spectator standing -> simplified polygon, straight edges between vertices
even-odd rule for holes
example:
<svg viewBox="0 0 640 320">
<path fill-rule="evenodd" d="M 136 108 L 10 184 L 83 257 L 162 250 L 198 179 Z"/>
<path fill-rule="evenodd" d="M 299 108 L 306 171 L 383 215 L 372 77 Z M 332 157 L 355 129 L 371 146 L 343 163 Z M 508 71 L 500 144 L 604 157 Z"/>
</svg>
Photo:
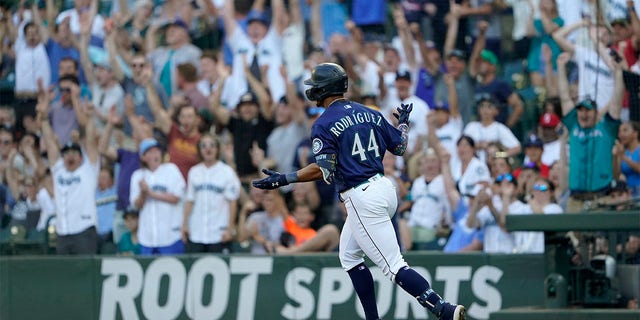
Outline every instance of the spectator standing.
<svg viewBox="0 0 640 320">
<path fill-rule="evenodd" d="M 114 183 L 113 172 L 110 168 L 101 168 L 98 178 L 98 188 L 95 196 L 97 209 L 97 229 L 99 240 L 99 244 L 101 245 L 107 242 L 114 242 L 113 235 L 114 218 L 116 213 L 117 191 Z"/>
<path fill-rule="evenodd" d="M 620 150 L 620 145 L 618 145 L 618 151 L 616 155 L 615 170 L 613 172 L 618 171 L 626 177 L 626 182 L 632 196 L 636 197 L 640 196 L 640 124 L 637 122 L 625 122 L 620 125 L 618 136 L 621 146 L 623 147 L 624 151 Z"/>
<path fill-rule="evenodd" d="M 200 138 L 198 113 L 195 107 L 186 100 L 181 104 L 176 106 L 175 112 L 173 116 L 163 108 L 161 101 L 155 90 L 155 86 L 151 80 L 151 69 L 147 67 L 143 69 L 146 93 L 148 101 L 155 120 L 155 125 L 167 138 L 169 159 L 178 166 L 184 178 L 187 179 L 189 169 L 198 163 L 197 143 Z"/>
<path fill-rule="evenodd" d="M 14 45 L 14 50 L 16 58 L 15 67 L 15 73 L 16 77 L 14 90 L 15 98 L 15 108 L 17 131 L 23 131 L 22 120 L 26 115 L 35 118 L 35 107 L 37 103 L 37 97 L 38 89 L 37 80 L 40 79 L 46 84 L 51 83 L 51 69 L 49 63 L 49 59 L 40 33 L 39 26 L 34 22 L 27 22 L 23 27 L 18 36 Z"/>
<path fill-rule="evenodd" d="M 478 25 L 479 36 L 476 40 L 470 60 L 469 71 L 472 77 L 476 77 L 478 80 L 476 87 L 476 96 L 483 94 L 488 94 L 494 99 L 498 113 L 495 118 L 495 120 L 513 129 L 519 121 L 524 109 L 523 102 L 519 96 L 508 83 L 497 77 L 498 57 L 493 51 L 485 49 L 486 35 L 488 23 L 482 20 Z"/>
<path fill-rule="evenodd" d="M 473 138 L 463 135 L 457 142 L 457 151 L 460 161 L 452 164 L 451 167 L 452 176 L 456 184 L 457 188 L 468 204 L 468 195 L 478 195 L 478 190 L 482 188 L 482 184 L 488 183 L 491 179 L 489 170 L 485 162 L 481 161 L 475 156 L 476 148 Z"/>
<path fill-rule="evenodd" d="M 530 13 L 527 24 L 527 32 L 531 38 L 531 45 L 527 60 L 527 68 L 529 72 L 532 85 L 535 87 L 544 87 L 544 76 L 553 76 L 545 74 L 545 66 L 542 60 L 542 51 L 543 46 L 547 46 L 551 52 L 551 62 L 553 66 L 552 70 L 556 70 L 556 58 L 563 51 L 553 39 L 551 35 L 564 25 L 564 21 L 559 15 L 557 5 L 555 0 L 539 0 L 539 8 L 534 8 L 534 0 L 528 0 L 530 7 Z"/>
<path fill-rule="evenodd" d="M 485 151 L 490 143 L 494 142 L 498 142 L 506 148 L 506 152 L 508 156 L 517 156 L 521 151 L 520 143 L 511 130 L 505 125 L 497 121 L 497 117 L 499 113 L 498 102 L 489 94 L 486 93 L 479 96 L 476 104 L 479 116 L 479 121 L 474 121 L 467 124 L 462 133 L 474 139 L 478 153 L 478 158 L 485 163 L 487 155 Z"/>
<path fill-rule="evenodd" d="M 69 27 L 71 32 L 75 35 L 81 34 L 81 29 L 82 21 L 89 12 L 92 6 L 97 6 L 97 1 L 87 0 L 74 0 L 74 8 L 69 9 L 62 12 L 57 16 L 55 23 L 59 24 L 66 19 L 69 19 Z M 91 35 L 101 38 L 105 37 L 104 29 L 105 23 L 104 18 L 100 15 L 96 15 L 90 28 Z M 53 21 L 49 22 L 53 24 Z"/>
<path fill-rule="evenodd" d="M 532 166 L 538 169 L 541 177 L 545 178 L 545 179 L 549 177 L 549 166 L 542 162 L 542 155 L 544 151 L 544 145 L 541 139 L 534 135 L 530 135 L 524 143 L 524 151 L 526 158 L 524 163 L 528 166 Z M 514 171 L 514 176 L 518 177 L 522 168 L 519 168 Z"/>
<path fill-rule="evenodd" d="M 140 213 L 138 236 L 141 247 L 141 254 L 145 255 L 162 254 L 178 254 L 184 252 L 184 245 L 181 239 L 180 229 L 182 220 L 182 206 L 180 202 L 184 194 L 186 183 L 177 166 L 172 163 L 162 163 L 163 152 L 161 145 L 154 139 L 149 138 L 143 140 L 140 144 L 139 151 L 142 167 L 134 172 L 131 178 L 130 195 L 130 202 Z"/>
<path fill-rule="evenodd" d="M 410 126 L 412 130 L 409 131 L 409 143 L 407 147 L 408 155 L 412 155 L 417 151 L 422 149 L 422 146 L 417 143 L 420 141 L 419 137 L 425 137 L 427 134 L 427 115 L 430 110 L 429 105 L 424 101 L 411 92 L 413 84 L 410 72 L 406 71 L 397 73 L 395 85 L 398 93 L 399 103 L 400 104 L 408 105 L 413 103 L 413 110 L 410 115 Z"/>
<path fill-rule="evenodd" d="M 623 96 L 624 85 L 622 78 L 622 70 L 616 64 L 615 77 L 615 89 L 610 102 L 605 107 L 606 113 L 600 120 L 597 113 L 598 103 L 590 99 L 583 99 L 576 106 L 569 96 L 565 67 L 570 57 L 570 53 L 562 53 L 558 59 L 560 95 L 564 117 L 562 121 L 569 131 L 569 145 L 571 154 L 569 160 L 569 187 L 571 195 L 566 208 L 568 212 L 579 212 L 586 209 L 584 201 L 591 201 L 606 195 L 610 184 L 613 179 L 613 157 L 610 152 L 604 152 L 604 150 L 612 150 L 617 136 L 620 123 L 621 100 Z"/>
<path fill-rule="evenodd" d="M 285 95 L 285 84 L 279 70 L 282 63 L 282 50 L 280 37 L 286 25 L 281 17 L 284 12 L 278 1 L 274 2 L 272 22 L 268 21 L 264 12 L 264 0 L 255 1 L 252 10 L 247 17 L 247 27 L 246 32 L 241 28 L 235 18 L 234 0 L 226 0 L 222 18 L 224 22 L 225 36 L 231 47 L 233 58 L 231 75 L 226 85 L 231 86 L 231 92 L 236 94 L 228 101 L 228 105 L 237 105 L 243 93 L 250 91 L 248 80 L 245 74 L 245 60 L 248 65 L 252 75 L 267 86 L 270 91 L 272 100 L 276 101 Z M 266 74 L 262 75 L 264 68 L 266 68 Z"/>
<path fill-rule="evenodd" d="M 538 135 L 544 143 L 542 156 L 541 160 L 543 164 L 550 166 L 555 162 L 559 160 L 561 151 L 562 144 L 559 136 L 561 131 L 564 129 L 560 125 L 560 117 L 553 113 L 547 112 L 540 117 L 538 127 Z M 525 157 L 525 163 L 527 160 Z"/>
<path fill-rule="evenodd" d="M 237 207 L 237 200 L 240 194 L 240 182 L 236 174 L 231 167 L 219 160 L 219 155 L 221 151 L 220 141 L 215 137 L 209 134 L 204 134 L 198 142 L 198 152 L 202 162 L 193 167 L 189 171 L 182 226 L 182 239 L 187 245 L 187 252 L 202 252 L 227 253 L 231 251 L 231 242 L 236 232 L 235 226 Z"/>
<path fill-rule="evenodd" d="M 72 142 L 72 132 L 77 131 L 87 124 L 87 118 L 82 109 L 79 82 L 77 77 L 73 75 L 65 75 L 59 79 L 59 90 L 61 94 L 60 99 L 51 103 L 51 105 L 48 109 L 49 113 L 46 117 L 50 123 L 52 129 L 56 136 L 50 137 L 54 139 L 57 137 L 58 141 L 61 145 L 65 145 L 69 142 Z"/>
<path fill-rule="evenodd" d="M 166 46 L 156 47 L 156 36 L 157 31 L 161 26 L 158 21 L 153 22 L 147 32 L 146 37 L 146 52 L 149 52 L 148 58 L 152 65 L 155 77 L 154 79 L 159 82 L 169 97 L 178 91 L 177 84 L 177 66 L 184 63 L 190 63 L 199 68 L 199 61 L 202 51 L 191 43 L 188 30 L 188 26 L 182 19 L 177 19 L 172 21 L 166 26 L 165 35 Z"/>
<path fill-rule="evenodd" d="M 212 51 L 204 51 L 200 60 L 200 69 L 199 69 L 201 77 L 197 84 L 197 88 L 203 96 L 208 97 L 220 88 L 224 88 L 220 98 L 221 104 L 227 108 L 232 108 L 233 106 L 228 105 L 229 98 L 231 93 L 229 90 L 232 86 L 223 86 L 226 79 L 224 76 L 226 67 L 219 58 L 217 53 Z"/>
<path fill-rule="evenodd" d="M 43 84 L 39 81 L 38 113 L 42 123 L 42 133 L 45 140 L 47 155 L 53 178 L 56 212 L 57 254 L 96 254 L 98 242 L 96 229 L 97 221 L 97 210 L 95 201 L 87 201 L 95 198 L 98 184 L 98 177 L 100 169 L 98 150 L 95 142 L 96 136 L 94 123 L 90 121 L 85 125 L 84 150 L 79 144 L 68 141 L 60 149 L 49 121 L 49 110 L 50 97 Z M 87 117 L 93 117 L 93 106 L 85 105 L 84 109 L 77 112 L 86 112 Z"/>
</svg>

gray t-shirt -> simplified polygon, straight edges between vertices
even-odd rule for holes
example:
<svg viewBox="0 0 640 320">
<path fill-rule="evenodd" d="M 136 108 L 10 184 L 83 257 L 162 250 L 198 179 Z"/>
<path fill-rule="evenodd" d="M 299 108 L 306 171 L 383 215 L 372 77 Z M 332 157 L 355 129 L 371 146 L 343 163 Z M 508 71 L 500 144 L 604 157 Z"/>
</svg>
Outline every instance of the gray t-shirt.
<svg viewBox="0 0 640 320">
<path fill-rule="evenodd" d="M 473 98 L 475 95 L 475 81 L 470 77 L 469 73 L 465 71 L 460 78 L 455 81 L 457 94 L 458 97 L 459 109 L 464 125 L 475 119 L 474 118 L 473 109 L 475 102 Z M 446 84 L 443 78 L 442 72 L 440 72 L 436 75 L 435 94 L 435 101 L 448 102 L 448 92 Z"/>
<path fill-rule="evenodd" d="M 135 114 L 139 116 L 143 116 L 147 121 L 152 122 L 154 121 L 154 117 L 149 105 L 147 97 L 147 93 L 145 87 L 135 82 L 130 78 L 125 78 L 122 84 L 125 94 L 125 95 L 129 94 L 133 97 L 135 108 Z M 164 89 L 160 85 L 156 83 L 155 86 L 156 91 L 159 96 L 163 106 L 166 109 L 169 104 L 169 99 Z M 124 131 L 130 137 L 132 133 L 132 129 L 130 123 L 125 118 Z"/>
<path fill-rule="evenodd" d="M 267 212 L 263 211 L 259 211 L 251 214 L 248 218 L 247 224 L 253 223 L 257 224 L 259 233 L 265 237 L 268 240 L 272 242 L 279 243 L 280 237 L 284 230 L 284 221 L 283 216 L 279 215 L 275 217 L 270 217 Z M 266 254 L 266 251 L 263 245 L 258 243 L 254 241 L 252 245 L 251 254 Z"/>
</svg>

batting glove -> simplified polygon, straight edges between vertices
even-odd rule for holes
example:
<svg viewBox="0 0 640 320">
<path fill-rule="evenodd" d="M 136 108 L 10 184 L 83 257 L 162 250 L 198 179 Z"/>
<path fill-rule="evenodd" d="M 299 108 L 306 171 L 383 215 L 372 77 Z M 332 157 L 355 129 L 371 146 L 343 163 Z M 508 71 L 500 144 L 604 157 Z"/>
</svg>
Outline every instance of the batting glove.
<svg viewBox="0 0 640 320">
<path fill-rule="evenodd" d="M 265 178 L 260 180 L 256 180 L 252 182 L 253 186 L 260 189 L 265 189 L 269 190 L 278 188 L 289 184 L 287 180 L 285 175 L 275 171 L 266 169 L 263 169 L 262 172 L 269 176 Z"/>
<path fill-rule="evenodd" d="M 412 102 L 408 104 L 401 104 L 401 106 L 397 108 L 397 110 L 399 114 L 394 113 L 393 115 L 398 119 L 400 125 L 401 124 L 409 124 L 409 116 L 411 112 L 413 107 L 413 106 Z"/>
</svg>

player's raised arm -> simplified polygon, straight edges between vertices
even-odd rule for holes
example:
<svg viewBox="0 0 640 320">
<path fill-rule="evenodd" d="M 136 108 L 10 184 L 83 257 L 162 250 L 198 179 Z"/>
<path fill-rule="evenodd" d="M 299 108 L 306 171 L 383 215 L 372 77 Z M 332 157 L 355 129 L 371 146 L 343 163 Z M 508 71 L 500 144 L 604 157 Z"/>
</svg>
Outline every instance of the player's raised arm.
<svg viewBox="0 0 640 320">
<path fill-rule="evenodd" d="M 409 121 L 409 117 L 411 110 L 412 112 L 413 104 L 411 103 L 406 105 L 404 104 L 397 108 L 398 114 L 394 113 L 393 115 L 398 119 L 399 124 L 397 128 L 401 131 L 401 142 L 400 144 L 389 149 L 394 155 L 401 156 L 405 153 L 407 147 L 408 141 Z"/>
</svg>

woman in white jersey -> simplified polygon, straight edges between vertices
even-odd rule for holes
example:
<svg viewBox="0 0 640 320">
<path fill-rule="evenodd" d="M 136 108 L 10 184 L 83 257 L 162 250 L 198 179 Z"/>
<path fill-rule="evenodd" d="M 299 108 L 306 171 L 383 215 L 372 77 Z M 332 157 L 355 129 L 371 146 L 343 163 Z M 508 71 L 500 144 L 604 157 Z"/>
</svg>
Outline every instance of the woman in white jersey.
<svg viewBox="0 0 640 320">
<path fill-rule="evenodd" d="M 469 136 L 463 135 L 457 142 L 457 150 L 459 161 L 453 162 L 451 166 L 452 174 L 454 180 L 461 195 L 465 197 L 465 201 L 467 201 L 470 194 L 477 194 L 477 191 L 482 188 L 482 184 L 486 184 L 490 183 L 491 179 L 489 170 L 486 164 L 475 156 L 475 141 Z"/>
<path fill-rule="evenodd" d="M 163 163 L 163 153 L 161 145 L 154 139 L 145 139 L 140 143 L 139 152 L 141 159 L 142 168 L 136 170 L 132 175 L 130 185 L 130 202 L 139 212 L 138 240 L 141 245 L 141 255 L 166 254 L 178 254 L 184 252 L 184 245 L 181 238 L 182 207 L 181 200 L 184 194 L 186 184 L 182 175 L 176 165 L 172 163 Z"/>
<path fill-rule="evenodd" d="M 203 134 L 200 139 L 197 146 L 201 162 L 189 170 L 182 226 L 182 239 L 187 245 L 187 252 L 213 252 L 218 253 L 230 251 L 232 238 L 235 233 L 235 224 L 237 208 L 237 202 L 240 192 L 240 182 L 234 170 L 229 166 L 219 160 L 220 148 L 220 141 L 210 134 Z"/>
</svg>

